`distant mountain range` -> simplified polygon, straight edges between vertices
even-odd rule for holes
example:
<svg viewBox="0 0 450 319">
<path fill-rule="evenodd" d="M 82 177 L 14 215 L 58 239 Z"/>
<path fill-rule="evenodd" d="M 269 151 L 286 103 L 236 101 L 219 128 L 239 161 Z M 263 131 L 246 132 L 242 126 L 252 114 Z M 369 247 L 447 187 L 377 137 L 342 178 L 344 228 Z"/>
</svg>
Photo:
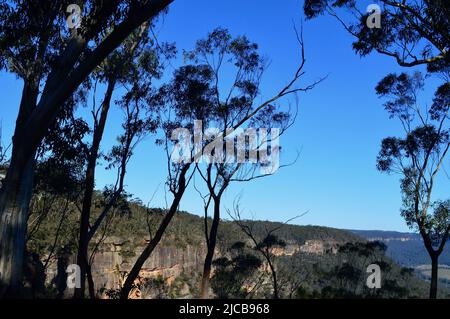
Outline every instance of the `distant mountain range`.
<svg viewBox="0 0 450 319">
<path fill-rule="evenodd" d="M 365 230 L 347 230 L 370 241 L 381 241 L 387 245 L 387 255 L 399 264 L 403 266 L 416 268 L 417 266 L 430 264 L 430 260 L 427 252 L 425 248 L 420 235 L 415 233 L 406 233 L 391 231 Z M 443 265 L 450 265 L 450 241 L 445 248 L 440 258 L 439 263 Z"/>
</svg>

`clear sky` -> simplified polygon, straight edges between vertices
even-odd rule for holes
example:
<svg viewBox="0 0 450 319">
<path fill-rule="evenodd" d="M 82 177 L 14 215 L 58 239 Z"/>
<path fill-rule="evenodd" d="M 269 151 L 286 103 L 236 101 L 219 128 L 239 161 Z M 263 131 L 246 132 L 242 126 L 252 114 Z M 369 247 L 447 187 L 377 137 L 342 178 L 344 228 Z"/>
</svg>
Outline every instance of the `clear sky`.
<svg viewBox="0 0 450 319">
<path fill-rule="evenodd" d="M 299 150 L 300 156 L 295 165 L 280 170 L 276 175 L 249 183 L 232 185 L 224 201 L 224 208 L 230 208 L 237 193 L 242 195 L 241 203 L 246 212 L 258 219 L 283 221 L 306 211 L 310 212 L 295 222 L 299 224 L 310 224 L 352 229 L 408 230 L 399 213 L 401 202 L 398 177 L 381 174 L 376 169 L 376 157 L 383 137 L 400 133 L 398 123 L 388 117 L 375 93 L 374 87 L 387 73 L 402 71 L 392 59 L 376 55 L 360 58 L 351 49 L 352 39 L 332 17 L 324 17 L 303 23 L 307 59 L 305 85 L 325 75 L 329 75 L 326 81 L 312 91 L 300 97 L 300 114 L 294 126 L 281 139 L 282 152 L 281 159 L 282 163 L 292 162 Z M 293 23 L 300 24 L 303 18 L 302 9 L 303 2 L 298 0 L 226 0 L 176 0 L 158 28 L 159 41 L 176 42 L 179 51 L 192 48 L 194 43 L 217 26 L 227 27 L 234 36 L 244 34 L 260 45 L 260 51 L 270 59 L 271 65 L 264 78 L 262 92 L 265 97 L 274 93 L 290 79 L 299 62 L 299 52 L 293 29 Z M 151 206 L 165 206 L 164 195 L 164 184 L 166 176 L 165 156 L 162 150 L 154 145 L 154 141 L 150 138 L 140 145 L 130 165 L 126 180 L 127 190 L 147 203 L 155 192 Z M 22 84 L 11 75 L 0 73 L 0 118 L 3 124 L 3 139 L 10 139 L 17 113 Z M 107 127 L 104 149 L 108 149 L 112 140 L 120 133 L 121 112 L 114 110 Z M 181 209 L 202 215 L 202 203 L 192 186 L 182 201 Z M 110 172 L 100 168 L 96 187 L 100 188 L 111 180 Z M 424 94 L 430 102 L 431 89 Z M 88 110 L 79 110 L 86 115 Z"/>
</svg>

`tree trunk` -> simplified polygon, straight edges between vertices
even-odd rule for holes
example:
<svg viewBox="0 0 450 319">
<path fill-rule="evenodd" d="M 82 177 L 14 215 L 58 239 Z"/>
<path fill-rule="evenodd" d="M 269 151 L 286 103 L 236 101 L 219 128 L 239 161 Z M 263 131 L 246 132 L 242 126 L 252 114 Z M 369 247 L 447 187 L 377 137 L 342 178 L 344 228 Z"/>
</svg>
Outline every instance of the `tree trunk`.
<svg viewBox="0 0 450 319">
<path fill-rule="evenodd" d="M 95 183 L 95 174 L 100 145 L 103 135 L 110 107 L 111 100 L 115 85 L 115 79 L 111 79 L 108 83 L 108 86 L 102 106 L 100 118 L 94 129 L 92 146 L 89 153 L 89 157 L 86 172 L 85 190 L 83 200 L 83 204 L 81 213 L 79 235 L 79 242 L 77 258 L 77 264 L 80 266 L 81 286 L 75 289 L 75 297 L 83 300 L 85 292 L 85 286 L 87 269 L 89 266 L 88 261 L 89 231 L 90 216 Z M 91 299 L 93 289 L 91 279 L 90 282 L 90 293 Z"/>
<path fill-rule="evenodd" d="M 438 267 L 439 257 L 442 251 L 447 240 L 447 236 L 448 235 L 444 236 L 444 240 L 441 244 L 440 248 L 436 251 L 433 247 L 432 242 L 426 230 L 424 229 L 423 224 L 419 224 L 419 230 L 421 235 L 424 242 L 425 247 L 430 257 L 432 269 L 431 270 L 431 279 L 429 295 L 429 299 L 437 299 L 438 279 Z"/>
<path fill-rule="evenodd" d="M 49 75 L 39 103 L 39 107 L 35 107 L 37 103 L 25 103 L 32 99 L 36 100 L 38 92 L 32 92 L 34 96 L 23 97 L 16 126 L 16 133 L 20 130 L 23 134 L 14 134 L 13 157 L 0 194 L 0 258 L 0 298 L 6 293 L 16 293 L 21 286 L 22 276 L 22 268 L 29 203 L 31 198 L 32 190 L 34 158 L 38 147 L 59 110 L 63 107 L 64 103 L 93 70 L 113 51 L 127 38 L 130 33 L 147 20 L 157 15 L 175 0 L 152 0 L 138 12 L 133 12 L 129 18 L 115 28 L 111 34 L 95 49 L 91 55 L 73 70 L 79 56 L 86 44 L 83 39 L 74 39 L 59 59 L 59 67 Z M 26 84 L 24 91 L 28 88 Z"/>
<path fill-rule="evenodd" d="M 170 223 L 172 219 L 177 211 L 182 195 L 182 194 L 176 196 L 169 211 L 165 216 L 158 229 L 155 235 L 138 258 L 135 263 L 133 267 L 129 273 L 123 286 L 121 290 L 121 299 L 127 299 L 135 281 L 138 277 L 139 273 L 147 259 L 149 258 L 156 247 L 159 243 L 167 227 Z"/>
<path fill-rule="evenodd" d="M 275 268 L 270 260 L 271 259 L 268 259 L 268 263 L 271 271 L 273 283 L 273 287 L 274 291 L 273 299 L 279 299 L 278 285 L 277 276 Z"/>
<path fill-rule="evenodd" d="M 7 297 L 9 298 L 20 297 L 23 277 L 23 266 L 29 205 L 32 194 L 34 174 L 34 155 L 28 162 L 23 169 L 14 169 L 15 163 L 15 159 L 13 158 L 6 178 L 5 185 L 0 196 L 0 210 L 1 214 L 0 225 L 0 297 Z"/>
<path fill-rule="evenodd" d="M 15 297 L 20 296 L 22 283 L 23 264 L 26 240 L 27 226 L 29 207 L 32 195 L 34 176 L 34 172 L 35 150 L 27 153 L 29 144 L 17 145 L 24 132 L 24 127 L 35 107 L 38 93 L 37 86 L 31 81 L 25 81 L 24 84 L 13 140 L 13 147 L 11 160 L 8 168 L 7 175 L 2 185 L 0 193 L 0 298 L 5 296 L 10 297 Z"/>
<path fill-rule="evenodd" d="M 150 256 L 161 240 L 163 235 L 171 221 L 178 209 L 180 203 L 185 191 L 186 187 L 186 181 L 185 177 L 190 167 L 190 164 L 187 164 L 182 170 L 180 174 L 178 191 L 175 195 L 174 199 L 171 206 L 169 210 L 163 219 L 156 232 L 154 236 L 141 254 L 136 261 L 133 267 L 129 273 L 121 290 L 121 299 L 128 299 L 128 297 L 135 281 L 138 277 L 143 265 Z"/>
<path fill-rule="evenodd" d="M 430 299 L 435 299 L 437 298 L 438 280 L 438 261 L 439 257 L 436 253 L 435 255 L 431 256 L 432 264 L 431 279 L 430 292 L 430 296 L 429 294 Z"/>
<path fill-rule="evenodd" d="M 86 272 L 88 284 L 88 288 L 90 299 L 96 299 L 95 286 L 94 279 L 93 281 L 92 269 L 90 264 L 89 263 L 86 267 Z"/>
<path fill-rule="evenodd" d="M 200 296 L 201 299 L 209 299 L 209 286 L 213 260 L 216 246 L 217 236 L 218 229 L 220 221 L 220 198 L 214 198 L 214 215 L 209 237 L 209 241 L 207 243 L 207 254 L 205 258 L 204 267 L 201 285 Z"/>
<path fill-rule="evenodd" d="M 93 169 L 92 167 L 88 169 L 89 173 L 86 177 L 86 187 L 80 221 L 79 236 L 79 241 L 77 257 L 77 263 L 80 268 L 80 287 L 76 287 L 75 292 L 75 298 L 79 299 L 83 299 L 85 294 L 85 289 L 86 275 L 88 263 L 87 252 L 88 254 L 88 243 L 87 236 L 89 228 L 90 210 L 90 205 L 91 201 L 86 195 L 90 186 L 88 184 L 94 175 Z M 89 206 L 88 213 L 86 207 L 87 203 Z"/>
</svg>

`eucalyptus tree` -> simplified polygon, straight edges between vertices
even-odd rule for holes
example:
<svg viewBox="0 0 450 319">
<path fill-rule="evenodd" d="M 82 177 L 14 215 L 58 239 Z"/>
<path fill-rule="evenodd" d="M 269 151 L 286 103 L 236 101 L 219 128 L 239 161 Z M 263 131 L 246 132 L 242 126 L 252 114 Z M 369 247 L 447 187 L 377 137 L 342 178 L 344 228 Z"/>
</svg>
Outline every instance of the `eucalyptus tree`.
<svg viewBox="0 0 450 319">
<path fill-rule="evenodd" d="M 160 142 L 166 149 L 169 173 L 167 184 L 173 198 L 171 204 L 156 231 L 152 233 L 150 241 L 133 266 L 122 288 L 121 298 L 127 298 L 142 267 L 159 243 L 177 210 L 187 187 L 191 181 L 194 173 L 199 170 L 199 164 L 204 154 L 213 151 L 207 145 L 213 140 L 223 146 L 224 138 L 236 134 L 232 132 L 250 123 L 269 119 L 285 123 L 287 112 L 276 112 L 275 102 L 291 94 L 312 89 L 319 82 L 300 88 L 297 85 L 304 73 L 305 58 L 303 44 L 301 40 L 301 64 L 288 84 L 272 97 L 259 103 L 255 99 L 261 95 L 258 88 L 264 64 L 257 52 L 257 45 L 251 42 L 245 37 L 237 37 L 233 39 L 227 30 L 219 28 L 211 32 L 205 40 L 199 40 L 194 50 L 183 52 L 187 64 L 175 70 L 173 77 L 169 84 L 162 88 L 159 100 L 167 118 L 162 126 L 163 136 Z M 206 257 L 206 268 L 210 269 L 213 255 L 220 216 L 216 213 L 216 219 L 211 231 L 213 236 L 209 236 L 208 253 Z M 233 69 L 232 86 L 224 98 L 220 97 L 223 83 L 221 71 L 222 66 L 228 70 Z M 217 178 L 222 180 L 225 173 L 225 167 L 218 163 L 221 168 Z M 206 131 L 217 126 L 220 130 L 209 137 Z M 219 205 L 221 196 L 231 180 L 228 180 L 217 198 Z M 241 164 L 233 169 L 238 172 Z M 232 144 L 237 144 L 235 135 Z M 171 153 L 169 150 L 170 146 L 174 147 Z M 236 177 L 234 173 L 226 176 Z M 249 171 L 256 172 L 255 167 Z M 209 282 L 210 272 L 207 277 Z"/>
<path fill-rule="evenodd" d="M 0 1 L 0 69 L 16 74 L 24 83 L 14 134 L 12 152 L 7 174 L 0 193 L 0 237 L 0 266 L 1 296 L 12 296 L 20 293 L 27 218 L 32 189 L 34 172 L 34 160 L 37 149 L 55 118 L 59 110 L 64 107 L 64 103 L 97 66 L 127 38 L 135 29 L 167 8 L 173 0 L 129 1 L 125 0 L 99 1 L 81 1 L 77 2 L 81 10 L 77 13 L 78 17 L 73 16 L 73 11 L 65 13 L 72 1 L 14 1 Z M 112 31 L 101 41 L 96 41 L 100 32 L 107 29 Z M 78 20 L 74 28 L 67 30 L 66 21 Z"/>
<path fill-rule="evenodd" d="M 432 263 L 430 298 L 437 298 L 437 293 L 439 257 L 442 253 L 449 237 L 450 227 L 450 201 L 447 197 L 441 200 L 436 199 L 445 188 L 440 177 L 444 172 L 450 146 L 450 129 L 449 122 L 450 96 L 450 84 L 442 85 L 436 92 L 431 107 L 422 106 L 419 100 L 419 94 L 424 85 L 424 78 L 419 72 L 412 75 L 403 73 L 399 75 L 390 74 L 379 83 L 376 89 L 379 95 L 389 99 L 384 105 L 390 116 L 399 120 L 404 130 L 404 137 L 389 137 L 384 139 L 377 160 L 377 166 L 380 171 L 400 174 L 403 205 L 401 212 L 409 227 L 418 231 L 422 238 Z"/>
<path fill-rule="evenodd" d="M 227 29 L 217 28 L 208 34 L 207 38 L 197 41 L 194 49 L 185 53 L 185 58 L 208 75 L 203 80 L 202 86 L 210 88 L 206 93 L 210 108 L 211 120 L 207 123 L 200 123 L 193 129 L 197 134 L 196 148 L 202 153 L 195 156 L 196 169 L 206 186 L 206 196 L 199 191 L 204 202 L 204 211 L 205 217 L 204 228 L 207 251 L 205 258 L 200 293 L 201 298 L 209 298 L 209 285 L 221 216 L 220 212 L 223 196 L 231 182 L 247 182 L 257 178 L 272 175 L 279 167 L 279 151 L 278 138 L 292 123 L 289 107 L 282 111 L 276 103 L 289 96 L 312 89 L 320 80 L 308 86 L 300 87 L 299 82 L 304 72 L 305 59 L 303 41 L 300 34 L 296 34 L 301 49 L 300 64 L 293 77 L 277 94 L 261 103 L 256 102 L 261 96 L 260 83 L 266 67 L 266 63 L 259 53 L 257 44 L 253 43 L 245 36 L 232 37 Z M 208 214 L 212 206 L 213 216 L 210 228 L 208 222 Z"/>
<path fill-rule="evenodd" d="M 204 98 L 209 88 L 201 85 L 201 79 L 206 75 L 200 70 L 196 70 L 187 66 L 175 70 L 172 81 L 160 88 L 159 94 L 155 95 L 152 102 L 159 105 L 161 138 L 157 139 L 157 145 L 162 146 L 166 155 L 168 175 L 166 182 L 166 186 L 172 197 L 172 201 L 165 211 L 162 219 L 154 230 L 149 224 L 149 232 L 150 240 L 135 262 L 132 268 L 128 273 L 120 292 L 120 299 L 127 299 L 132 289 L 136 287 L 135 283 L 144 264 L 161 241 L 167 229 L 177 212 L 184 194 L 192 178 L 192 155 L 193 149 L 188 141 L 185 149 L 189 154 L 181 154 L 172 148 L 187 142 L 190 138 L 190 133 L 182 127 L 191 127 L 193 120 L 198 119 L 205 122 L 209 120 L 209 103 Z"/>
<path fill-rule="evenodd" d="M 432 262 L 432 278 L 429 297 L 435 298 L 437 294 L 438 260 L 448 238 L 448 212 L 447 201 L 435 202 L 431 201 L 436 188 L 435 181 L 437 176 L 442 170 L 447 153 L 448 137 L 448 128 L 447 124 L 450 93 L 449 89 L 450 69 L 450 2 L 443 0 L 400 0 L 379 0 L 380 7 L 375 6 L 363 7 L 361 3 L 353 0 L 307 0 L 304 4 L 304 11 L 307 17 L 311 19 L 323 14 L 328 14 L 336 18 L 339 22 L 356 40 L 353 44 L 353 50 L 362 57 L 374 52 L 393 58 L 398 65 L 408 68 L 423 66 L 429 75 L 434 75 L 442 80 L 436 91 L 430 111 L 418 102 L 417 95 L 424 85 L 424 77 L 417 73 L 412 74 L 388 75 L 377 85 L 377 92 L 380 96 L 392 99 L 384 105 L 390 115 L 399 119 L 405 132 L 404 138 L 387 138 L 383 142 L 378 161 L 378 169 L 388 172 L 395 171 L 401 174 L 403 201 L 402 215 L 410 227 L 417 228 L 421 235 Z M 339 11 L 345 9 L 353 14 L 347 19 Z"/>
<path fill-rule="evenodd" d="M 307 18 L 312 19 L 324 14 L 330 15 L 336 18 L 345 29 L 356 38 L 352 48 L 358 55 L 365 56 L 374 52 L 393 58 L 401 67 L 412 67 L 422 65 L 427 66 L 429 72 L 448 72 L 450 60 L 449 56 L 450 42 L 450 5 L 447 0 L 379 0 L 377 5 L 365 6 L 363 1 L 347 0 L 304 0 L 304 11 Z M 346 15 L 341 11 L 345 11 L 352 13 Z"/>
<path fill-rule="evenodd" d="M 87 160 L 85 189 L 82 203 L 80 225 L 79 247 L 77 261 L 81 269 L 82 286 L 77 291 L 77 297 L 82 298 L 84 294 L 84 278 L 86 273 L 90 268 L 87 262 L 88 249 L 89 243 L 96 233 L 103 221 L 120 198 L 124 190 L 124 184 L 128 163 L 137 144 L 149 133 L 154 133 L 158 125 L 157 113 L 151 102 L 151 97 L 155 90 L 153 82 L 161 77 L 164 69 L 164 63 L 161 56 L 170 57 L 173 53 L 173 46 L 164 44 L 157 46 L 154 40 L 150 38 L 150 25 L 145 23 L 130 35 L 118 49 L 105 60 L 91 76 L 90 85 L 93 92 L 92 114 L 93 118 L 92 141 L 89 148 L 89 155 Z M 124 114 L 123 126 L 124 134 L 118 137 L 118 145 L 105 157 L 110 161 L 109 168 L 115 167 L 117 171 L 117 179 L 115 184 L 104 192 L 105 197 L 102 210 L 91 223 L 91 212 L 95 183 L 95 176 L 97 164 L 100 154 L 100 148 L 109 113 L 113 102 L 113 95 L 123 92 L 116 102 Z M 97 107 L 96 98 L 97 85 L 106 85 L 106 90 L 102 101 Z M 93 281 L 89 276 L 89 291 L 92 299 L 95 295 Z M 116 89 L 121 88 L 120 92 Z"/>
</svg>

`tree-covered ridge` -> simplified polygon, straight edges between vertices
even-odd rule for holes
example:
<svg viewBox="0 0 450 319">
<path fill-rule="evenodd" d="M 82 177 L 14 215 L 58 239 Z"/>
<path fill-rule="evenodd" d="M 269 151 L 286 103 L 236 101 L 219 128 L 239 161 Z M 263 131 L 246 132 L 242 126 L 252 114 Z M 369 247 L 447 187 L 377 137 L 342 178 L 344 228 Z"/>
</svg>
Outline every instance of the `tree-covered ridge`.
<svg viewBox="0 0 450 319">
<path fill-rule="evenodd" d="M 148 208 L 143 206 L 141 202 L 123 200 L 121 204 L 115 207 L 113 216 L 107 227 L 96 238 L 101 237 L 106 230 L 107 237 L 120 239 L 125 241 L 142 243 L 149 239 L 151 232 L 165 215 L 167 210 L 156 208 Z M 75 249 L 77 244 L 75 240 L 76 234 L 77 212 L 69 208 L 67 214 L 60 215 L 65 206 L 58 207 L 54 206 L 49 211 L 48 215 L 43 217 L 35 231 L 30 231 L 32 235 L 28 241 L 28 245 L 36 252 L 45 255 L 54 243 L 54 236 L 59 226 L 67 231 L 60 231 L 62 236 L 58 237 L 56 246 L 60 247 L 69 244 Z M 291 245 L 304 245 L 307 240 L 320 240 L 341 243 L 361 241 L 362 238 L 349 232 L 327 227 L 315 226 L 286 225 L 278 222 L 262 221 L 245 221 L 245 223 L 253 224 L 257 236 L 262 236 L 267 228 L 279 227 L 275 234 Z M 187 212 L 178 212 L 175 216 L 165 235 L 165 239 L 168 244 L 183 246 L 190 245 L 203 245 L 203 219 Z M 245 236 L 236 224 L 230 220 L 225 220 L 220 225 L 218 237 L 222 246 L 230 246 L 236 242 L 246 240 Z M 93 206 L 93 221 L 101 211 L 102 197 L 98 192 L 95 202 L 97 206 Z M 49 200 L 43 195 L 33 207 L 37 210 Z M 34 228 L 34 223 L 29 223 L 30 230 Z M 61 224 L 61 216 L 64 217 Z"/>
<path fill-rule="evenodd" d="M 277 270 L 280 298 L 409 298 L 426 296 L 426 283 L 418 279 L 412 270 L 400 267 L 385 255 L 385 245 L 367 242 L 360 237 L 347 231 L 317 226 L 303 226 L 262 221 L 242 221 L 252 225 L 255 237 L 266 241 L 266 229 L 277 229 L 274 234 L 283 244 L 273 245 L 272 257 Z M 235 221 L 228 220 L 221 223 L 218 235 L 218 246 L 219 252 L 213 263 L 215 270 L 211 279 L 211 285 L 214 296 L 222 298 L 271 298 L 270 273 L 264 265 L 267 263 Z M 98 253 L 108 249 L 107 243 L 113 243 L 121 246 L 121 254 L 124 259 L 130 262 L 135 259 L 140 248 L 145 246 L 154 228 L 166 214 L 166 210 L 145 207 L 138 201 L 124 201 L 120 207 L 116 207 L 107 228 L 102 230 L 93 240 L 90 249 Z M 76 253 L 77 235 L 69 230 L 77 222 L 75 213 L 66 213 L 62 222 L 56 217 L 61 216 L 61 210 L 56 210 L 53 215 L 48 216 L 28 241 L 28 254 L 40 260 L 44 267 L 50 267 L 64 254 Z M 173 247 L 185 250 L 189 247 L 201 247 L 205 245 L 203 239 L 203 218 L 184 212 L 178 212 L 174 217 L 161 243 L 162 247 Z M 188 286 L 194 298 L 198 292 L 200 273 L 181 274 L 173 286 L 168 284 L 163 277 L 146 279 L 139 288 L 147 293 L 142 297 L 153 297 L 157 290 L 161 297 L 182 297 L 173 291 Z M 379 263 L 384 275 L 383 282 L 388 287 L 377 292 L 366 288 L 366 267 L 372 263 Z M 325 249 L 317 251 L 301 250 L 309 243 L 317 241 L 330 244 L 334 249 Z M 56 241 L 52 235 L 59 227 L 61 234 Z M 119 296 L 120 292 L 108 290 L 109 297 Z M 102 211 L 100 207 L 93 207 L 94 214 Z M 51 290 L 52 284 L 47 282 L 47 289 Z M 230 281 L 230 276 L 235 279 Z"/>
</svg>

